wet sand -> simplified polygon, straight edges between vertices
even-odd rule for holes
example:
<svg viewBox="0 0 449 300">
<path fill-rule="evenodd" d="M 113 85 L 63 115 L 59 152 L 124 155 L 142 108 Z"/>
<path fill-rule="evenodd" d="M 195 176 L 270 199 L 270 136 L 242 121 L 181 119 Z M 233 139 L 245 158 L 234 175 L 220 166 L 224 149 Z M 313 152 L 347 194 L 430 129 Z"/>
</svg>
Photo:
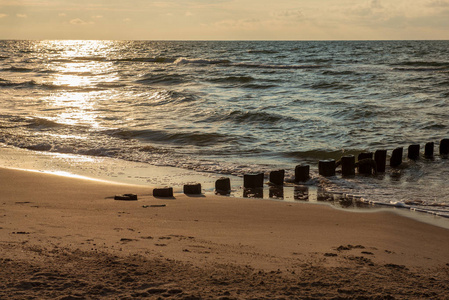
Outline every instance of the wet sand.
<svg viewBox="0 0 449 300">
<path fill-rule="evenodd" d="M 449 286 L 449 230 L 422 223 L 388 212 L 347 212 L 320 205 L 213 196 L 188 196 L 176 193 L 173 199 L 154 198 L 150 187 L 115 184 L 25 171 L 0 168 L 0 277 L 0 299 L 48 298 L 65 299 L 129 299 L 142 298 L 195 299 L 295 299 L 358 298 L 399 299 L 446 298 Z M 139 201 L 118 201 L 113 199 L 114 194 L 138 193 Z"/>
</svg>

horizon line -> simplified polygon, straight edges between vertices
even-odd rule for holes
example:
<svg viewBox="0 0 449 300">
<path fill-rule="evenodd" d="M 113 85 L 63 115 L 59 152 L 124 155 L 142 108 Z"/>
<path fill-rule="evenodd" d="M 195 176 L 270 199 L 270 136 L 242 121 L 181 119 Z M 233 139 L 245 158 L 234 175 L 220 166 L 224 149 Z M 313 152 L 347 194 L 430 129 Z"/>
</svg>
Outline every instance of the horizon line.
<svg viewBox="0 0 449 300">
<path fill-rule="evenodd" d="M 331 42 L 340 42 L 345 41 L 352 42 L 361 41 L 359 42 L 384 41 L 449 41 L 449 39 L 319 39 L 315 40 L 311 39 L 305 39 L 301 40 L 289 39 L 280 40 L 270 39 L 253 39 L 255 40 L 247 39 L 184 39 L 70 39 L 72 38 L 54 39 L 47 38 L 39 39 L 0 39 L 0 41 L 143 41 L 166 42 L 322 42 L 326 41 Z"/>
</svg>

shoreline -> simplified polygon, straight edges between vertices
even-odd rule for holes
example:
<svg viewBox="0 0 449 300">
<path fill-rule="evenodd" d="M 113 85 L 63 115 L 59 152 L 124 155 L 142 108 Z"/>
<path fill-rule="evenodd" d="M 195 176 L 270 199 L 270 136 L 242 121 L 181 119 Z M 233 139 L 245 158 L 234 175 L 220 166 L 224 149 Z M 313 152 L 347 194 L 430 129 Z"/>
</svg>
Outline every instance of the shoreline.
<svg viewBox="0 0 449 300">
<path fill-rule="evenodd" d="M 335 209 L 328 206 L 210 195 L 192 197 L 178 193 L 172 198 L 154 198 L 150 187 L 93 181 L 42 173 L 0 168 L 0 189 L 2 193 L 0 204 L 0 256 L 5 267 L 0 273 L 2 279 L 0 296 L 15 299 L 28 295 L 44 298 L 65 295 L 84 299 L 94 294 L 101 298 L 121 298 L 137 293 L 150 297 L 156 288 L 168 298 L 207 299 L 226 295 L 232 298 L 264 297 L 273 298 L 288 292 L 289 297 L 370 297 L 390 295 L 412 299 L 432 295 L 436 298 L 443 296 L 449 287 L 449 230 L 426 224 L 386 211 L 356 213 Z M 137 193 L 138 201 L 113 201 L 114 194 Z M 114 276 L 105 285 L 104 276 Z M 345 280 L 356 276 L 357 282 Z M 61 291 L 60 282 L 67 284 Z"/>
<path fill-rule="evenodd" d="M 144 163 L 132 162 L 106 157 L 93 157 L 81 155 L 42 152 L 6 146 L 0 146 L 0 167 L 40 172 L 78 178 L 130 185 L 157 187 L 172 186 L 175 193 L 182 193 L 184 183 L 201 183 L 204 195 L 215 195 L 215 180 L 224 176 L 219 174 L 201 172 L 173 167 L 161 166 L 155 166 Z M 417 221 L 449 229 L 449 218 L 428 212 L 417 211 L 404 207 L 380 203 L 356 203 L 354 200 L 352 206 L 344 207 L 337 201 L 318 201 L 317 187 L 312 185 L 305 185 L 309 195 L 308 200 L 298 200 L 294 198 L 294 185 L 286 184 L 284 188 L 284 198 L 280 199 L 268 197 L 270 193 L 268 185 L 264 187 L 263 198 L 255 198 L 253 199 L 280 202 L 314 204 L 328 206 L 338 210 L 357 212 L 362 212 L 390 211 Z M 231 181 L 232 192 L 229 197 L 243 198 L 243 178 L 236 176 L 226 175 Z"/>
</svg>

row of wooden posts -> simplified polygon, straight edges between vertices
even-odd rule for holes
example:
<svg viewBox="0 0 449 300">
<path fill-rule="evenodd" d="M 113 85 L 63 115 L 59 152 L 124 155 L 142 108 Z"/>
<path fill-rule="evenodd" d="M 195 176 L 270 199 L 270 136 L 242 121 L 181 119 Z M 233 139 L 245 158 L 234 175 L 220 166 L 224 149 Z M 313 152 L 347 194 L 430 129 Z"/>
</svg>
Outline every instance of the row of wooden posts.
<svg viewBox="0 0 449 300">
<path fill-rule="evenodd" d="M 341 164 L 342 176 L 354 176 L 356 167 L 359 174 L 372 174 L 373 171 L 380 173 L 385 173 L 387 156 L 387 150 L 377 150 L 375 153 L 369 152 L 362 153 L 358 155 L 358 162 L 356 163 L 354 155 L 343 156 L 338 163 L 333 159 L 319 161 L 319 174 L 326 177 L 335 176 L 337 167 Z M 264 173 L 256 174 L 244 174 L 244 189 L 258 189 L 263 188 L 264 182 Z M 306 182 L 310 177 L 310 165 L 299 165 L 295 167 L 295 182 Z M 215 189 L 217 193 L 226 195 L 231 192 L 231 186 L 230 179 L 223 177 L 215 181 Z M 269 177 L 270 184 L 281 187 L 284 183 L 285 170 L 277 170 L 270 172 Z M 393 150 L 390 160 L 390 167 L 397 167 L 401 165 L 403 160 L 403 146 Z M 165 188 L 155 188 L 153 191 L 153 196 L 158 197 L 173 197 L 173 188 L 167 187 Z M 201 183 L 184 185 L 184 194 L 202 194 Z M 408 153 L 407 157 L 412 160 L 417 160 L 420 156 L 420 144 L 415 144 L 408 147 Z M 440 143 L 440 156 L 445 157 L 449 156 L 449 139 L 443 139 Z M 434 158 L 434 143 L 432 142 L 425 145 L 424 157 L 430 159 Z M 115 200 L 137 200 L 137 196 L 133 194 L 116 195 Z"/>
<path fill-rule="evenodd" d="M 326 177 L 335 176 L 337 167 L 341 164 L 342 176 L 346 177 L 355 175 L 356 167 L 359 174 L 385 173 L 386 168 L 387 154 L 387 150 L 378 150 L 373 153 L 367 152 L 359 154 L 357 158 L 358 162 L 356 163 L 354 155 L 343 156 L 338 163 L 334 159 L 326 160 L 320 160 L 318 167 L 320 175 Z M 256 174 L 244 174 L 244 189 L 253 189 L 262 188 L 264 184 L 264 173 Z M 299 165 L 295 167 L 295 182 L 306 182 L 310 177 L 310 165 Z M 390 159 L 390 167 L 394 168 L 400 166 L 403 161 L 403 147 L 398 147 L 392 151 Z M 230 178 L 221 178 L 216 181 L 215 186 L 216 192 L 222 194 L 227 194 L 231 191 Z M 270 171 L 269 178 L 269 182 L 274 185 L 284 185 L 284 180 L 285 170 Z M 416 160 L 420 158 L 420 144 L 413 144 L 408 147 L 408 152 L 407 157 L 411 160 Z M 449 154 L 449 139 L 444 139 L 440 141 L 440 147 L 439 152 L 441 157 L 447 157 Z M 425 144 L 424 158 L 431 159 L 434 157 L 434 142 Z"/>
</svg>

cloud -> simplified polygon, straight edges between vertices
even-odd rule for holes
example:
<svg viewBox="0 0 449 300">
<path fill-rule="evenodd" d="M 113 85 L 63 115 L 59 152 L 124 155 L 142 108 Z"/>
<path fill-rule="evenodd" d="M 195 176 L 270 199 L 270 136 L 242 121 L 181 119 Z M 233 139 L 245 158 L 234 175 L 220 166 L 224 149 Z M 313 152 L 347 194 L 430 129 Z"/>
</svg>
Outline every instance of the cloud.
<svg viewBox="0 0 449 300">
<path fill-rule="evenodd" d="M 426 6 L 437 8 L 445 7 L 449 7 L 449 1 L 439 0 L 434 0 L 436 1 L 432 1 Z"/>
<path fill-rule="evenodd" d="M 92 22 L 87 22 L 79 18 L 74 19 L 70 20 L 70 24 L 78 26 L 82 26 L 91 24 L 95 24 Z"/>
<path fill-rule="evenodd" d="M 15 15 L 19 18 L 26 18 L 29 17 L 25 14 L 17 14 Z"/>
<path fill-rule="evenodd" d="M 286 10 L 284 11 L 276 12 L 272 14 L 274 17 L 282 19 L 303 19 L 304 17 L 304 15 L 302 11 L 300 10 Z"/>
<path fill-rule="evenodd" d="M 126 22 L 130 22 L 131 20 L 131 18 L 124 18 L 123 21 Z"/>
<path fill-rule="evenodd" d="M 383 5 L 382 5 L 380 0 L 372 0 L 371 3 L 371 8 L 374 9 L 382 9 L 383 7 Z"/>
<path fill-rule="evenodd" d="M 59 13 L 58 15 L 59 17 L 63 17 L 68 16 L 64 13 Z"/>
<path fill-rule="evenodd" d="M 93 16 L 90 18 L 95 19 L 100 19 L 104 17 L 101 15 L 95 15 L 97 16 Z"/>
<path fill-rule="evenodd" d="M 7 14 L 0 13 L 0 19 L 8 16 Z"/>
<path fill-rule="evenodd" d="M 225 20 L 217 22 L 214 25 L 218 27 L 227 28 L 239 29 L 244 30 L 252 30 L 256 28 L 256 25 L 260 23 L 260 19 L 252 19 L 232 20 Z"/>
</svg>

